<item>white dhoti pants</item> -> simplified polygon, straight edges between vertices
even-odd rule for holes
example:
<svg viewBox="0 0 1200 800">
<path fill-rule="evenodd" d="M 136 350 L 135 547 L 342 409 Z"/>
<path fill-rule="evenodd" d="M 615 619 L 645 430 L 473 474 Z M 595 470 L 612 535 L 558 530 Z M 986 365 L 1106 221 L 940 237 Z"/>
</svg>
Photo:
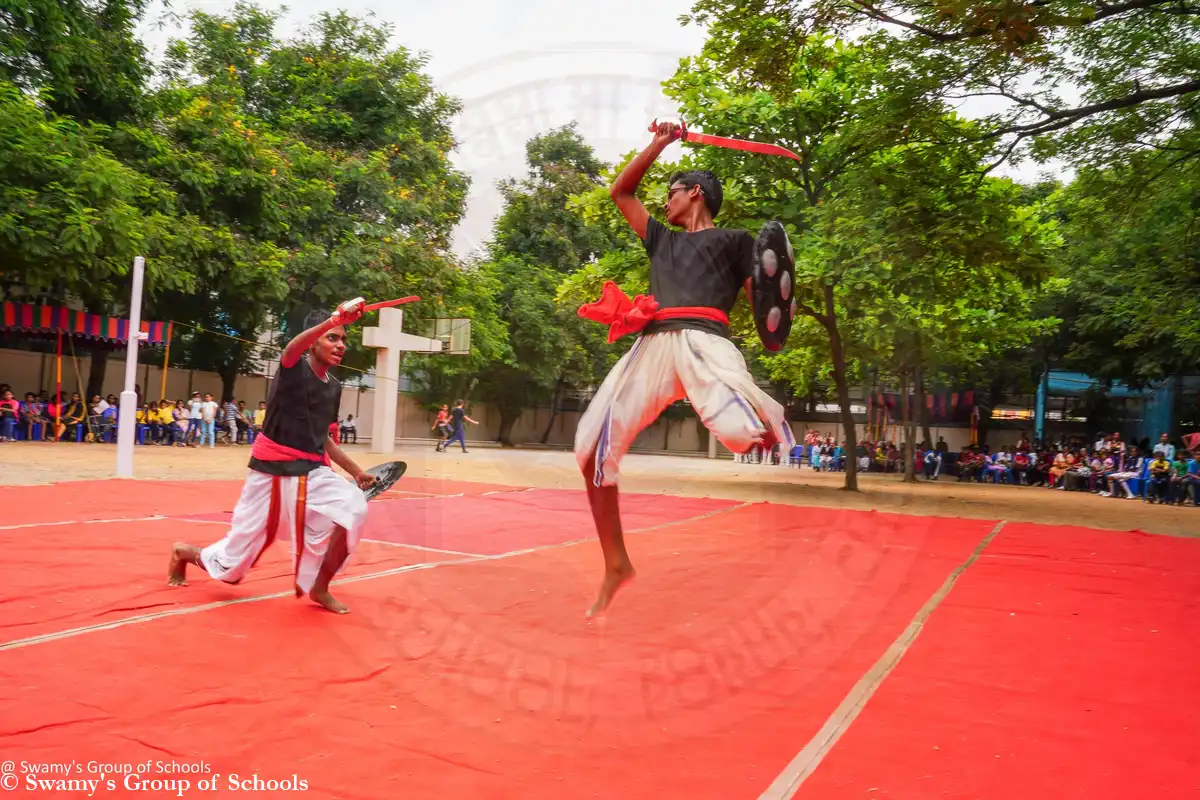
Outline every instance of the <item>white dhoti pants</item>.
<svg viewBox="0 0 1200 800">
<path fill-rule="evenodd" d="M 233 584 L 239 583 L 278 534 L 291 542 L 297 594 L 310 591 L 321 568 L 336 526 L 346 529 L 347 554 L 351 553 L 357 544 L 367 517 L 367 503 L 361 489 L 329 468 L 322 466 L 301 477 L 280 477 L 252 471 L 247 476 L 231 521 L 231 528 L 223 539 L 203 549 L 199 558 L 211 578 Z"/>
<path fill-rule="evenodd" d="M 795 443 L 782 406 L 757 386 L 739 350 L 729 339 L 705 332 L 687 329 L 642 335 L 608 375 L 577 425 L 574 452 L 582 471 L 595 454 L 593 481 L 595 486 L 611 486 L 617 483 L 620 461 L 640 432 L 653 423 L 670 404 L 687 397 L 705 425 L 732 453 L 745 453 L 762 440 L 769 428 L 789 452 Z"/>
</svg>

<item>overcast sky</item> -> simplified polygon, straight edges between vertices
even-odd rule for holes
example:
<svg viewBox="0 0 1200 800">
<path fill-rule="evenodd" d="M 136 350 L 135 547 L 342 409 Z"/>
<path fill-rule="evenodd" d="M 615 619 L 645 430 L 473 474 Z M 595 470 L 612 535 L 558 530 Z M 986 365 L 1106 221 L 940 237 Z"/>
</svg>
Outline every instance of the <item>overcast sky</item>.
<svg viewBox="0 0 1200 800">
<path fill-rule="evenodd" d="M 698 52 L 704 38 L 701 29 L 680 26 L 677 17 L 689 11 L 693 0 L 605 0 L 592 4 L 542 0 L 423 0 L 292 0 L 277 33 L 284 37 L 297 32 L 319 12 L 341 10 L 393 24 L 395 44 L 429 55 L 427 70 L 441 90 L 461 98 L 465 106 L 454 127 L 461 144 L 454 160 L 473 180 L 467 215 L 455 235 L 455 249 L 464 255 L 485 242 L 500 204 L 495 182 L 524 172 L 524 144 L 532 135 L 575 120 L 600 157 L 609 161 L 646 143 L 648 123 L 656 116 L 672 116 L 675 108 L 661 93 L 660 83 L 674 72 L 679 59 Z M 181 32 L 178 27 L 162 27 L 164 6 L 152 5 L 141 33 L 157 57 L 168 38 Z M 235 0 L 171 0 L 170 11 L 181 16 L 192 9 L 221 14 L 233 8 Z M 663 156 L 668 160 L 679 158 L 681 145 L 675 144 Z"/>
</svg>

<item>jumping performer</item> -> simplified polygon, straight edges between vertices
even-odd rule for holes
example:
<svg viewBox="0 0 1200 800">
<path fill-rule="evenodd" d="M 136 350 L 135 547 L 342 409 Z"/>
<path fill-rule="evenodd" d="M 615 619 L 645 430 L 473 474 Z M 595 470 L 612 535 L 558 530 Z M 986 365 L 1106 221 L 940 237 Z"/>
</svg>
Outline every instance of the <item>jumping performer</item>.
<svg viewBox="0 0 1200 800">
<path fill-rule="evenodd" d="M 345 325 L 354 322 L 364 313 L 361 299 L 341 304 L 329 319 L 301 333 L 287 345 L 269 393 L 264 427 L 254 442 L 245 482 L 226 537 L 202 549 L 182 542 L 174 545 L 169 571 L 169 586 L 186 586 L 185 574 L 188 563 L 201 567 L 214 579 L 235 585 L 240 582 L 274 540 L 281 522 L 292 542 L 296 597 L 307 593 L 312 600 L 334 613 L 345 614 L 349 609 L 329 593 L 329 584 L 354 551 L 367 516 L 367 503 L 362 490 L 371 487 L 376 479 L 359 468 L 329 436 L 331 422 L 336 424 L 342 386 L 328 371 L 341 362 L 346 348 Z M 331 470 L 332 461 L 353 478 L 353 484 Z"/>
<path fill-rule="evenodd" d="M 723 191 L 718 178 L 708 171 L 682 172 L 670 178 L 665 209 L 667 222 L 684 230 L 672 230 L 652 218 L 635 193 L 648 168 L 668 145 L 681 136 L 678 124 L 660 123 L 649 146 L 624 168 L 611 187 L 611 197 L 644 245 L 651 262 L 650 295 L 631 301 L 613 283 L 607 283 L 601 300 L 580 308 L 580 316 L 610 325 L 609 342 L 639 330 L 641 335 L 608 375 L 578 424 L 574 450 L 587 484 L 588 495 L 604 557 L 605 574 L 589 616 L 605 610 L 622 584 L 636 575 L 623 540 L 617 488 L 619 462 L 637 436 L 670 405 L 686 396 L 708 429 L 733 453 L 746 453 L 758 445 L 768 452 L 777 441 L 787 442 L 789 452 L 794 442 L 781 405 L 758 388 L 730 334 L 728 317 L 743 286 L 751 299 L 756 240 L 746 231 L 717 228 L 712 221 L 722 205 Z"/>
</svg>

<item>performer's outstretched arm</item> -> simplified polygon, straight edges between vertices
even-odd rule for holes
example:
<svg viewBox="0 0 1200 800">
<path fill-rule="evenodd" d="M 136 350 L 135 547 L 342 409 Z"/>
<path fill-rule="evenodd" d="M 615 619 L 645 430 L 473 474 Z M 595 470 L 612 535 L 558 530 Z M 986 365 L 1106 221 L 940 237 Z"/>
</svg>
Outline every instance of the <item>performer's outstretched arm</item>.
<svg viewBox="0 0 1200 800">
<path fill-rule="evenodd" d="M 680 137 L 680 125 L 673 123 L 660 123 L 651 143 L 622 170 L 610 189 L 610 195 L 639 238 L 645 239 L 649 217 L 649 213 L 636 195 L 636 191 L 648 169 L 667 146 Z"/>
<path fill-rule="evenodd" d="M 361 298 L 341 304 L 330 318 L 302 332 L 290 341 L 281 355 L 281 365 L 285 368 L 292 368 L 315 342 L 330 330 L 336 327 L 353 323 L 362 316 L 365 301 Z"/>
<path fill-rule="evenodd" d="M 327 453 L 332 461 L 348 473 L 361 489 L 365 489 L 370 487 L 376 479 L 365 472 L 347 455 L 340 448 L 336 442 L 331 437 L 326 440 L 325 447 Z"/>
</svg>

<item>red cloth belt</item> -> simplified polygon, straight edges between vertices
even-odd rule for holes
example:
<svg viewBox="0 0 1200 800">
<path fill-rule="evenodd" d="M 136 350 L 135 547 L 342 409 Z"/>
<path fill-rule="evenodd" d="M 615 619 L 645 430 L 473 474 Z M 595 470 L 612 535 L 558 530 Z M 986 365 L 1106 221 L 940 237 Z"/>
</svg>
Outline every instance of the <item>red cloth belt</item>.
<svg viewBox="0 0 1200 800">
<path fill-rule="evenodd" d="M 658 303 L 652 296 L 640 295 L 631 300 L 613 281 L 606 281 L 603 287 L 602 296 L 598 301 L 581 306 L 578 312 L 579 316 L 600 323 L 609 325 L 608 343 L 613 343 L 625 335 L 641 331 L 652 321 L 683 318 L 712 320 L 729 325 L 728 315 L 719 309 L 710 307 L 676 307 L 660 309 Z"/>
<path fill-rule="evenodd" d="M 320 463 L 329 467 L 331 463 L 328 453 L 319 455 L 298 450 L 274 442 L 261 433 L 256 436 L 252 449 L 251 456 L 261 461 L 276 462 L 286 461 L 305 460 Z"/>
</svg>

